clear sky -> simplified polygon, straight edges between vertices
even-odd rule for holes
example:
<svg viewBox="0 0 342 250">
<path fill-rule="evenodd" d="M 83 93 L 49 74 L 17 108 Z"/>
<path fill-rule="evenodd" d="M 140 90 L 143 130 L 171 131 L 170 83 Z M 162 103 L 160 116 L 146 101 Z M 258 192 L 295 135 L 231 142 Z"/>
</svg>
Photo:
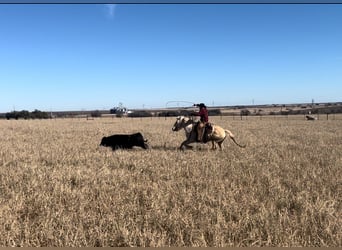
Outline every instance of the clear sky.
<svg viewBox="0 0 342 250">
<path fill-rule="evenodd" d="M 109 109 L 121 103 L 128 108 L 152 108 L 165 107 L 168 101 L 205 102 L 207 106 L 312 102 L 329 102 L 342 101 L 342 5 L 306 4 L 237 4 L 122 4 L 112 5 L 90 4 L 26 4 L 0 4 L 0 112 L 38 109 L 44 111 Z"/>
</svg>

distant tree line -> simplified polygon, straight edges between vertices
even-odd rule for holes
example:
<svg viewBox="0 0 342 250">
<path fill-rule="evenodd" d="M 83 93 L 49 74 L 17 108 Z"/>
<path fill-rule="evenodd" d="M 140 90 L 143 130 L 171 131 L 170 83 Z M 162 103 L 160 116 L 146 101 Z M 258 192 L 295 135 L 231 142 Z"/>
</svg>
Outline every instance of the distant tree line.
<svg viewBox="0 0 342 250">
<path fill-rule="evenodd" d="M 277 112 L 272 111 L 268 114 L 273 115 L 295 115 L 306 114 L 309 112 L 312 114 L 333 114 L 342 113 L 342 106 L 339 106 L 335 107 L 326 107 L 320 108 L 302 109 L 293 110 L 293 109 L 284 110 Z"/>
<path fill-rule="evenodd" d="M 101 117 L 102 115 L 100 111 L 99 110 L 95 110 L 91 112 L 91 117 Z"/>
<path fill-rule="evenodd" d="M 160 117 L 164 117 L 181 116 L 192 116 L 194 115 L 194 111 L 188 110 L 168 110 L 170 111 L 166 111 L 158 112 L 158 116 Z M 208 111 L 208 115 L 211 116 L 221 115 L 222 114 L 220 109 L 209 109 Z"/>
<path fill-rule="evenodd" d="M 49 114 L 46 112 L 41 111 L 37 109 L 31 112 L 30 112 L 26 110 L 18 111 L 7 112 L 5 115 L 5 116 L 7 120 L 14 119 L 18 120 L 19 119 L 46 119 L 50 118 Z"/>
<path fill-rule="evenodd" d="M 158 116 L 161 117 L 168 117 L 185 116 L 189 116 L 191 115 L 191 111 L 187 110 L 170 110 L 168 111 L 163 111 L 158 113 Z"/>
<path fill-rule="evenodd" d="M 139 110 L 141 111 L 135 111 L 131 113 L 128 113 L 127 116 L 130 117 L 152 117 L 153 115 L 152 113 L 144 110 Z"/>
</svg>

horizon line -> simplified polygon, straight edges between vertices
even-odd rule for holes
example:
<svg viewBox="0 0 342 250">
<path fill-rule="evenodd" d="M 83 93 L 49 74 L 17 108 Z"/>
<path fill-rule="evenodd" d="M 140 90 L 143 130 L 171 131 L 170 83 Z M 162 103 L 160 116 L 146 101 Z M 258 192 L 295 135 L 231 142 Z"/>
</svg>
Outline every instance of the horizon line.
<svg viewBox="0 0 342 250">
<path fill-rule="evenodd" d="M 223 105 L 214 105 L 212 106 L 206 105 L 208 109 L 219 108 L 239 107 L 250 107 L 271 106 L 286 106 L 311 105 L 316 104 L 314 105 L 323 104 L 342 104 L 342 101 L 333 101 L 329 102 L 309 102 L 287 103 L 275 103 L 253 104 L 245 104 Z M 49 113 L 68 112 L 82 112 L 103 111 L 111 111 L 109 110 L 113 108 L 108 109 L 88 109 L 80 108 L 82 109 L 64 110 L 45 110 L 33 109 L 34 112 L 36 110 Z M 184 109 L 195 108 L 192 106 L 174 106 L 170 107 L 155 107 L 147 108 L 149 107 L 143 108 L 127 108 L 127 110 L 161 110 L 176 109 L 176 108 L 180 109 Z M 27 109 L 15 110 L 15 109 L 10 111 L 4 112 L 0 112 L 0 114 L 4 114 L 12 112 L 15 112 L 28 111 Z M 115 106 L 112 107 L 114 108 Z"/>
</svg>

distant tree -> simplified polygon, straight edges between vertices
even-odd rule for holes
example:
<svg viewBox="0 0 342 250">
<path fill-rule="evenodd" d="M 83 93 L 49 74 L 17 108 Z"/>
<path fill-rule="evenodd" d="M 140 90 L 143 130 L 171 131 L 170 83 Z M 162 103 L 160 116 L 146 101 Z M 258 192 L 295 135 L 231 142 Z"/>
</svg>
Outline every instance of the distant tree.
<svg viewBox="0 0 342 250">
<path fill-rule="evenodd" d="M 14 111 L 6 113 L 6 119 L 41 119 L 45 119 L 49 118 L 49 116 L 46 112 L 38 111 L 40 110 L 35 110 L 32 112 L 30 112 L 26 110 L 23 110 L 19 112 L 18 111 Z"/>
<path fill-rule="evenodd" d="M 151 114 L 153 113 L 143 110 L 139 111 L 136 111 L 128 114 L 128 117 L 150 117 L 154 116 Z"/>
<path fill-rule="evenodd" d="M 211 116 L 217 116 L 222 114 L 220 109 L 211 109 L 209 110 L 208 111 L 208 115 Z"/>
<path fill-rule="evenodd" d="M 6 119 L 9 120 L 13 118 L 15 118 L 14 112 L 16 112 L 14 111 L 12 112 L 7 112 L 5 115 Z"/>
<path fill-rule="evenodd" d="M 161 111 L 163 112 L 159 112 L 158 115 L 160 117 L 171 117 L 180 115 L 179 111 Z"/>
<path fill-rule="evenodd" d="M 98 110 L 93 111 L 91 113 L 91 117 L 101 117 L 101 112 Z"/>
<path fill-rule="evenodd" d="M 18 116 L 21 118 L 25 119 L 25 120 L 30 118 L 30 112 L 26 110 L 23 110 L 19 112 Z"/>
<path fill-rule="evenodd" d="M 246 116 L 250 115 L 250 111 L 247 109 L 243 109 L 240 111 L 240 115 L 242 116 Z"/>
<path fill-rule="evenodd" d="M 39 110 L 35 109 L 31 114 L 31 118 L 34 119 L 48 119 L 49 117 L 48 113 L 47 112 L 43 112 Z"/>
</svg>

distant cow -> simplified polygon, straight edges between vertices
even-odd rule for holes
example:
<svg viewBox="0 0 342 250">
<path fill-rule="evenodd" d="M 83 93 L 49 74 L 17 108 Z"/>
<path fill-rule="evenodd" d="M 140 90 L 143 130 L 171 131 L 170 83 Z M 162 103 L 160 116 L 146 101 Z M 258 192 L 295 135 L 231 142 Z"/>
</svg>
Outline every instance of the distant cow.
<svg viewBox="0 0 342 250">
<path fill-rule="evenodd" d="M 144 149 L 148 149 L 149 148 L 148 144 L 146 144 L 147 140 L 144 139 L 141 133 L 136 133 L 134 134 L 118 134 L 106 137 L 103 137 L 101 141 L 100 146 L 110 147 L 114 150 L 119 149 L 132 149 L 135 145 Z"/>
</svg>

